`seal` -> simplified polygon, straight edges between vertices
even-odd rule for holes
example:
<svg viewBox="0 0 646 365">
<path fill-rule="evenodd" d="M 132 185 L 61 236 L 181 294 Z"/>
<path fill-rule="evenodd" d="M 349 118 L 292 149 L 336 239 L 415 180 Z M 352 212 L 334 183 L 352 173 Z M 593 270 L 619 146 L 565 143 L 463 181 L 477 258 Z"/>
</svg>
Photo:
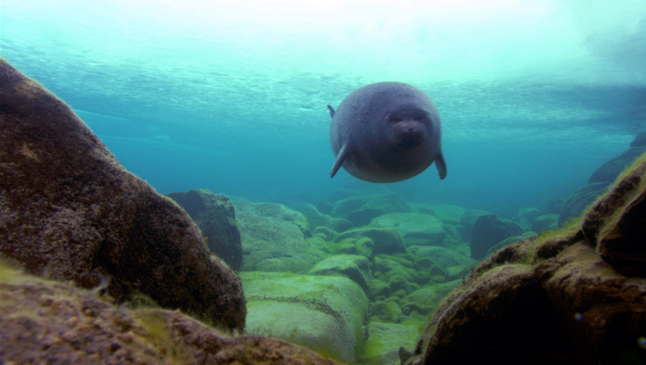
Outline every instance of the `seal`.
<svg viewBox="0 0 646 365">
<path fill-rule="evenodd" d="M 329 176 L 333 178 L 341 166 L 352 175 L 365 181 L 382 183 L 401 181 L 416 176 L 435 162 L 440 179 L 445 179 L 447 172 L 446 165 L 441 149 L 441 122 L 436 108 L 430 98 L 421 90 L 408 84 L 396 82 L 380 82 L 361 87 L 346 97 L 335 111 L 332 106 L 327 105 L 332 119 L 330 134 L 331 146 L 336 159 Z"/>
</svg>

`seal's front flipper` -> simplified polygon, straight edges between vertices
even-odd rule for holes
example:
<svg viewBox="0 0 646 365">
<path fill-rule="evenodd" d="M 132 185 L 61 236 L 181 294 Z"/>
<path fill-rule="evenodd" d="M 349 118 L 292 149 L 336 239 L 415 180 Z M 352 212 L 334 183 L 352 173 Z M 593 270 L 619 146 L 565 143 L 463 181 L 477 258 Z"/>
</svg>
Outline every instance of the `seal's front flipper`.
<svg viewBox="0 0 646 365">
<path fill-rule="evenodd" d="M 332 106 L 328 104 L 327 107 L 332 118 L 334 117 L 335 111 L 333 107 Z"/>
<path fill-rule="evenodd" d="M 436 165 L 439 175 L 440 179 L 442 180 L 446 177 L 447 173 L 447 169 L 445 161 L 442 153 L 439 154 L 439 155 L 434 161 Z"/>
<path fill-rule="evenodd" d="M 349 148 L 347 148 L 347 142 L 346 144 L 342 146 L 337 156 L 330 173 L 330 178 L 333 178 L 339 169 L 342 165 L 347 156 Z"/>
</svg>

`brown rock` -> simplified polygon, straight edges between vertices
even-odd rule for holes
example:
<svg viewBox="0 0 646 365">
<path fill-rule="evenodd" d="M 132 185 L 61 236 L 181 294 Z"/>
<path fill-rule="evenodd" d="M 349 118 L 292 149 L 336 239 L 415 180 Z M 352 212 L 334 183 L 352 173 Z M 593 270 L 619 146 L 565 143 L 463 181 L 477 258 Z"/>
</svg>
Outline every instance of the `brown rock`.
<svg viewBox="0 0 646 365">
<path fill-rule="evenodd" d="M 582 225 L 582 229 L 590 245 L 596 247 L 602 258 L 612 266 L 615 270 L 628 276 L 646 277 L 646 163 L 636 165 L 634 169 L 623 177 L 607 195 L 597 201 L 586 214 Z"/>
<path fill-rule="evenodd" d="M 207 241 L 209 250 L 222 259 L 235 270 L 240 270 L 242 263 L 242 248 L 240 231 L 236 219 L 233 204 L 229 198 L 221 194 L 214 194 L 208 190 L 204 189 L 187 191 L 168 194 L 168 196 L 182 206 L 200 228 Z"/>
<path fill-rule="evenodd" d="M 239 278 L 232 270 L 219 260 L 210 258 L 199 230 L 186 213 L 169 199 L 155 192 L 153 188 L 124 169 L 106 148 L 65 103 L 0 58 L 0 252 L 21 262 L 28 271 L 59 280 L 71 280 L 88 289 L 108 280 L 107 292 L 118 301 L 128 300 L 135 293 L 144 293 L 166 308 L 179 308 L 228 329 L 243 328 L 246 312 L 245 302 Z"/>
<path fill-rule="evenodd" d="M 503 248 L 474 268 L 460 288 L 449 295 L 438 307 L 418 342 L 414 355 L 406 360 L 408 364 L 479 363 L 516 364 L 646 364 L 646 279 L 643 274 L 645 213 L 644 208 L 646 155 L 643 155 L 631 171 L 591 208 L 584 218 L 583 228 L 575 225 L 524 240 Z"/>
<path fill-rule="evenodd" d="M 279 340 L 253 336 L 231 336 L 209 327 L 177 311 L 169 311 L 151 307 L 141 307 L 137 308 L 113 305 L 107 297 L 64 283 L 47 280 L 24 274 L 0 261 L 0 269 L 3 279 L 0 286 L 0 363 L 5 364 L 152 364 L 337 364 L 333 361 L 324 359 L 309 350 Z"/>
</svg>

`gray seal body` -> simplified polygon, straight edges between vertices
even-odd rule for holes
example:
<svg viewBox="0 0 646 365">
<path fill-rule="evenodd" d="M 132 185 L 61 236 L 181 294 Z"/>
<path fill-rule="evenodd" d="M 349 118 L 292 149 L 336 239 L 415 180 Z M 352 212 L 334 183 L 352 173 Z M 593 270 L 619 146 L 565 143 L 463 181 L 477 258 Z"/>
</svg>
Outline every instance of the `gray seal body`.
<svg viewBox="0 0 646 365">
<path fill-rule="evenodd" d="M 366 181 L 383 183 L 400 181 L 416 176 L 435 162 L 440 178 L 444 179 L 447 173 L 445 161 L 441 149 L 441 122 L 436 108 L 430 98 L 422 91 L 408 84 L 395 82 L 382 82 L 368 85 L 358 89 L 346 97 L 335 111 L 329 104 L 328 107 L 332 120 L 330 132 L 331 146 L 336 159 L 329 176 L 334 176 L 341 166 L 353 176 Z"/>
</svg>

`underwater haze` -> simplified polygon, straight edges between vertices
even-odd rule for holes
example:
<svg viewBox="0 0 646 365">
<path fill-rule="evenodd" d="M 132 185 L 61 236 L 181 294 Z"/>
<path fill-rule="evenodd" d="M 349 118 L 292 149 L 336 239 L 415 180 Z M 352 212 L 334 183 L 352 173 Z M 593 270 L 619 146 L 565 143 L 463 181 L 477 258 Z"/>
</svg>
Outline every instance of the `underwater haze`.
<svg viewBox="0 0 646 365">
<path fill-rule="evenodd" d="M 449 172 L 441 182 L 434 167 L 407 181 L 386 185 L 410 201 L 436 204 L 450 203 L 511 216 L 521 207 L 542 206 L 552 198 L 566 198 L 586 181 L 595 168 L 626 149 L 636 134 L 646 129 L 646 0 L 596 1 L 592 0 L 394 1 L 377 0 L 275 1 L 3 0 L 0 6 L 0 55 L 68 103 L 127 168 L 164 194 L 200 188 L 256 201 L 315 202 L 344 187 L 370 187 L 341 170 L 333 180 L 328 175 L 334 160 L 329 141 L 330 118 L 325 104 L 336 106 L 353 90 L 376 81 L 401 81 L 417 86 L 433 98 L 442 119 L 442 145 Z"/>
</svg>

